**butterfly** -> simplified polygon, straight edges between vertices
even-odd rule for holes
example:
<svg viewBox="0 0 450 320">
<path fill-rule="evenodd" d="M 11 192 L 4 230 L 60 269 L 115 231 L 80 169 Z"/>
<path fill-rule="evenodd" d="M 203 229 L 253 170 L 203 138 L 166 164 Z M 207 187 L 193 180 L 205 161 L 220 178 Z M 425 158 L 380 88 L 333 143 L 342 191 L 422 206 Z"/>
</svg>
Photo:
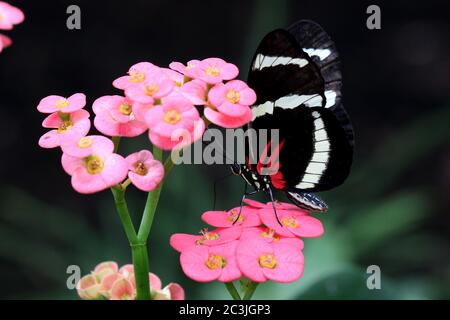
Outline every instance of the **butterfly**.
<svg viewBox="0 0 450 320">
<path fill-rule="evenodd" d="M 267 129 L 278 129 L 279 141 L 277 146 L 266 145 L 266 149 L 273 151 L 265 157 L 276 154 L 277 172 L 272 174 L 262 174 L 263 165 L 261 158 L 255 166 L 248 162 L 242 164 L 234 163 L 230 165 L 233 173 L 242 177 L 254 190 L 250 192 L 245 191 L 242 201 L 246 196 L 262 191 L 270 195 L 273 203 L 273 190 L 284 191 L 289 200 L 299 207 L 314 211 L 326 211 L 328 207 L 325 202 L 313 193 L 331 189 L 343 183 L 348 176 L 351 168 L 354 144 L 354 132 L 348 116 L 342 104 L 341 94 L 342 80 L 337 51 L 335 45 L 328 35 L 319 25 L 312 21 L 300 20 L 287 29 L 277 29 L 267 34 L 260 43 L 252 60 L 247 83 L 256 93 L 258 99 L 252 107 L 253 120 L 247 126 L 256 130 Z M 246 160 L 249 156 L 250 148 L 246 148 Z"/>
</svg>

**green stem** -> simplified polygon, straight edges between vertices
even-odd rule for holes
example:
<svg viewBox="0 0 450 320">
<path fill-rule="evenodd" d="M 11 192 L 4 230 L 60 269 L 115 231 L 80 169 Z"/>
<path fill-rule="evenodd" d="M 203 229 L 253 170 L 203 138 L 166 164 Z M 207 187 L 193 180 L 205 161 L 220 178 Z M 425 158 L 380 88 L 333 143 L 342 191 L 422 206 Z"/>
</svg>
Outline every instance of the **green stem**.
<svg viewBox="0 0 450 320">
<path fill-rule="evenodd" d="M 116 209 L 118 213 L 132 250 L 132 257 L 135 273 L 135 278 L 137 295 L 137 299 L 142 300 L 147 300 L 151 298 L 151 294 L 148 273 L 148 256 L 146 243 L 140 243 L 130 216 L 125 198 L 125 190 L 114 186 L 111 190 L 115 201 Z"/>
<path fill-rule="evenodd" d="M 120 136 L 114 136 L 113 138 L 112 136 L 112 140 L 114 144 L 114 152 L 117 153 L 119 146 L 121 138 Z"/>
<path fill-rule="evenodd" d="M 165 174 L 164 179 L 153 191 L 149 192 L 143 214 L 138 234 L 138 239 L 142 242 L 146 242 L 148 238 L 149 234 L 151 230 L 152 224 L 156 210 L 164 182 L 172 168 L 174 164 L 170 156 L 166 160 L 164 164 L 164 168 Z M 158 148 L 154 147 L 153 152 L 154 158 L 157 160 L 162 161 L 163 156 L 163 152 Z"/>
<path fill-rule="evenodd" d="M 127 204 L 125 198 L 125 191 L 117 188 L 118 187 L 112 187 L 111 190 L 115 201 L 116 209 L 118 213 L 125 231 L 127 237 L 130 243 L 130 244 L 137 243 L 138 240 L 136 232 L 128 210 Z"/>
<path fill-rule="evenodd" d="M 173 161 L 172 162 L 170 155 L 165 162 L 164 165 L 165 178 L 166 178 L 168 174 L 171 170 L 174 164 Z"/>
<path fill-rule="evenodd" d="M 259 284 L 255 282 L 249 281 L 247 285 L 247 290 L 246 290 L 244 295 L 243 300 L 251 300 L 252 297 L 255 291 Z"/>
<path fill-rule="evenodd" d="M 241 298 L 238 292 L 233 283 L 234 282 L 226 282 L 225 284 L 226 288 L 231 296 L 234 300 L 241 300 Z"/>
<path fill-rule="evenodd" d="M 145 242 L 143 243 L 139 243 L 131 244 L 133 265 L 134 267 L 134 273 L 136 286 L 137 296 L 137 300 L 151 300 L 151 293 L 149 277 L 149 271 L 147 246 Z"/>
<path fill-rule="evenodd" d="M 130 216 L 125 198 L 125 194 L 126 184 L 113 187 L 111 190 L 114 197 L 116 208 L 120 218 L 132 250 L 132 259 L 134 268 L 137 296 L 137 300 L 147 300 L 151 299 L 151 288 L 149 278 L 149 264 L 147 246 L 147 240 L 150 232 L 163 184 L 164 179 L 153 191 L 148 194 L 147 200 L 138 233 L 137 234 Z M 153 153 L 155 159 L 162 161 L 163 157 L 163 151 L 154 146 Z M 171 158 L 169 157 L 164 164 L 165 175 L 166 177 L 173 165 Z M 115 152 L 117 152 L 120 140 L 120 137 L 113 137 Z"/>
<path fill-rule="evenodd" d="M 164 179 L 155 189 L 148 193 L 147 199 L 138 233 L 138 239 L 142 242 L 146 242 L 148 238 L 152 225 L 159 199 L 163 185 Z M 163 151 L 155 146 L 153 149 L 153 155 L 156 160 L 162 161 L 163 155 Z M 165 171 L 166 176 L 168 172 Z"/>
<path fill-rule="evenodd" d="M 149 264 L 147 248 L 147 241 L 152 225 L 158 203 L 163 185 L 164 179 L 153 191 L 149 192 L 143 214 L 137 237 L 136 245 L 132 245 L 133 261 L 138 299 L 151 299 L 151 285 L 148 278 L 149 268 Z M 162 162 L 163 155 L 163 151 L 155 147 L 154 147 L 153 152 L 154 158 Z M 166 177 L 173 165 L 170 156 L 164 165 L 165 171 L 165 177 Z"/>
<path fill-rule="evenodd" d="M 159 199 L 163 184 L 162 181 L 158 186 L 158 187 L 149 193 L 147 198 L 145 207 L 138 233 L 138 240 L 142 242 L 146 242 L 148 238 L 152 225 Z"/>
</svg>

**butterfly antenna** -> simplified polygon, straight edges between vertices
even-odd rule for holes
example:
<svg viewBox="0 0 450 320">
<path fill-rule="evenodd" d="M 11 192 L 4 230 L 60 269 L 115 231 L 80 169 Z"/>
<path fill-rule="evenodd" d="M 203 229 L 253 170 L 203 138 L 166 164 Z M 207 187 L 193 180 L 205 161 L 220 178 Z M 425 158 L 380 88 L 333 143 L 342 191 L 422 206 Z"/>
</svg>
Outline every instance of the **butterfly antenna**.
<svg viewBox="0 0 450 320">
<path fill-rule="evenodd" d="M 274 196 L 273 198 L 273 193 L 271 188 L 269 188 L 269 193 L 271 200 L 275 216 L 280 226 L 283 226 L 279 219 L 279 218 L 277 214 L 275 203 Z"/>
</svg>

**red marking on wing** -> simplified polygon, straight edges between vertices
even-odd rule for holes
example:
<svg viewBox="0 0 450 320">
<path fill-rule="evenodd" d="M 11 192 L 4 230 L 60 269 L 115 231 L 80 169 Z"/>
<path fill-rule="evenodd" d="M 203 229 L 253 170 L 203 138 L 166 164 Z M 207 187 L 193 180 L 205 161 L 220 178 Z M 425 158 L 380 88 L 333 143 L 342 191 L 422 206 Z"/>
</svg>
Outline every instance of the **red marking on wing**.
<svg viewBox="0 0 450 320">
<path fill-rule="evenodd" d="M 273 186 L 278 189 L 282 189 L 285 187 L 286 183 L 282 174 L 279 170 L 281 168 L 281 164 L 279 160 L 279 155 L 285 141 L 283 139 L 271 152 L 269 157 L 268 155 L 268 151 L 271 145 L 271 141 L 266 145 L 262 153 L 257 165 L 257 172 L 261 175 L 269 175 Z"/>
<path fill-rule="evenodd" d="M 286 185 L 286 182 L 280 170 L 276 174 L 269 176 L 271 177 L 271 181 L 273 186 L 278 189 L 285 189 Z"/>
</svg>

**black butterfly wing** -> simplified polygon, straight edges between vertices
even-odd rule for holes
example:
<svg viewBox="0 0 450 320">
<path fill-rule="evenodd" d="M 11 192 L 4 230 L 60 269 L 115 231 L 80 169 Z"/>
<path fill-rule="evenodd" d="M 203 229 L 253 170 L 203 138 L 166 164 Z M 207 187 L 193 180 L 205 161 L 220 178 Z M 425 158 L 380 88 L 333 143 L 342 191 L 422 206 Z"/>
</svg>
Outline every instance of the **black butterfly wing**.
<svg viewBox="0 0 450 320">
<path fill-rule="evenodd" d="M 271 180 L 277 189 L 298 189 L 310 192 L 328 190 L 342 183 L 348 176 L 352 160 L 352 148 L 347 139 L 345 132 L 331 110 L 321 107 L 307 107 L 301 106 L 294 109 L 275 108 L 274 114 L 257 117 L 251 126 L 258 129 L 279 129 L 279 140 L 282 144 L 279 153 L 279 174 Z"/>
<path fill-rule="evenodd" d="M 270 112 L 269 107 L 270 103 L 275 104 L 279 98 L 285 98 L 278 103 L 290 104 L 294 107 L 298 105 L 298 99 L 295 98 L 300 95 L 307 95 L 319 99 L 321 104 L 322 99 L 320 96 L 324 90 L 324 80 L 320 75 L 320 71 L 307 54 L 303 52 L 293 35 L 287 31 L 282 29 L 278 29 L 267 34 L 261 42 L 253 58 L 251 67 L 248 78 L 248 83 L 257 93 L 257 99 L 255 106 L 268 103 L 265 108 L 261 108 L 261 112 Z M 259 110 L 253 110 L 255 114 Z"/>
<path fill-rule="evenodd" d="M 272 183 L 277 189 L 307 191 L 320 191 L 332 188 L 342 183 L 349 173 L 352 155 L 352 140 L 339 117 L 349 120 L 347 116 L 342 116 L 340 98 L 340 77 L 329 81 L 328 93 L 326 89 L 328 77 L 323 75 L 319 63 L 315 63 L 314 55 L 309 56 L 304 50 L 294 34 L 284 30 L 275 30 L 267 35 L 262 41 L 255 54 L 247 83 L 256 91 L 258 99 L 252 109 L 254 118 L 250 127 L 257 129 L 279 129 L 279 138 L 282 143 L 279 155 L 279 174 L 272 176 Z M 313 44 L 308 44 L 312 47 L 307 49 L 315 50 Z M 338 56 L 333 53 L 326 57 Z"/>
<path fill-rule="evenodd" d="M 293 35 L 300 46 L 311 58 L 315 64 L 319 67 L 321 75 L 324 80 L 324 88 L 327 99 L 328 108 L 331 109 L 346 133 L 347 138 L 352 146 L 354 145 L 354 137 L 353 128 L 346 111 L 343 106 L 341 101 L 342 75 L 340 69 L 340 64 L 338 52 L 334 43 L 326 32 L 315 22 L 307 20 L 300 20 L 289 27 L 288 31 Z"/>
</svg>

